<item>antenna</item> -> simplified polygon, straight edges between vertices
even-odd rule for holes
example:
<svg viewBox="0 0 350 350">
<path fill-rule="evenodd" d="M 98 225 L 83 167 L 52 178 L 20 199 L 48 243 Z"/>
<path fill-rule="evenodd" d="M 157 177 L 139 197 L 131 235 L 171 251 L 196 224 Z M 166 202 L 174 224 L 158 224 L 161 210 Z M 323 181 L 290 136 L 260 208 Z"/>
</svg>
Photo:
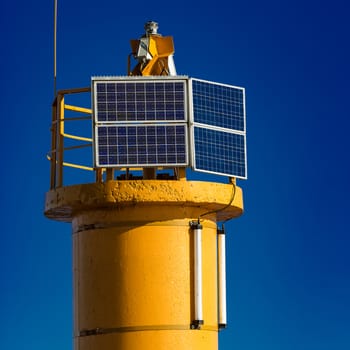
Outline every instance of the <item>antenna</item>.
<svg viewBox="0 0 350 350">
<path fill-rule="evenodd" d="M 57 73 L 57 0 L 54 0 L 54 41 L 54 60 L 53 64 L 54 74 L 54 96 L 56 96 L 56 91 L 57 91 L 56 87 Z"/>
</svg>

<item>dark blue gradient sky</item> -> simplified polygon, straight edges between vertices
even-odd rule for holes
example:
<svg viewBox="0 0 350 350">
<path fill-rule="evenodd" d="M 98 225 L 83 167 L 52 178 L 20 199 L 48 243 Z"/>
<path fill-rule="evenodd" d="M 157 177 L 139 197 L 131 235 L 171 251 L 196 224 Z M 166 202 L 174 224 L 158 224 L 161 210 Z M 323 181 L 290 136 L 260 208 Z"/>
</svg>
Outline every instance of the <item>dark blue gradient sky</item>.
<svg viewBox="0 0 350 350">
<path fill-rule="evenodd" d="M 130 39 L 139 37 L 147 20 L 157 20 L 160 34 L 173 36 L 175 43 L 175 62 L 178 74 L 246 87 L 247 101 L 248 181 L 238 181 L 244 192 L 245 215 L 227 224 L 228 329 L 219 334 L 219 350 L 315 350 L 350 349 L 350 278 L 349 197 L 350 193 L 349 148 L 350 88 L 349 10 L 347 1 L 220 1 L 141 1 L 123 2 L 112 0 L 91 1 L 59 0 L 58 43 L 58 89 L 88 86 L 93 75 L 125 75 Z M 51 104 L 53 95 L 53 1 L 2 2 L 0 6 L 1 52 L 1 74 L 2 168 L 0 270 L 0 309 L 1 349 L 53 350 L 72 349 L 72 272 L 71 231 L 69 225 L 50 221 L 43 216 L 44 196 L 49 187 L 49 164 L 45 157 L 50 145 Z M 204 180 L 213 180 L 202 174 L 194 177 Z"/>
</svg>

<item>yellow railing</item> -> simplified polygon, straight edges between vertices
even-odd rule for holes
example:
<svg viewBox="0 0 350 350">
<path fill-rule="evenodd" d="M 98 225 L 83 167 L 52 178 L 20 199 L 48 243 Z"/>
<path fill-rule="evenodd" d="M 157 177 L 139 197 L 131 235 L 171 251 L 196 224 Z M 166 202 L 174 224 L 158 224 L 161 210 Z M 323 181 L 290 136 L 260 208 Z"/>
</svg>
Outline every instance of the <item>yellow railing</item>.
<svg viewBox="0 0 350 350">
<path fill-rule="evenodd" d="M 65 132 L 65 123 L 75 121 L 89 120 L 92 122 L 92 110 L 89 108 L 80 107 L 65 103 L 65 96 L 83 93 L 91 93 L 91 87 L 79 88 L 63 90 L 58 91 L 52 105 L 51 145 L 51 149 L 47 156 L 51 164 L 50 177 L 50 188 L 53 189 L 64 186 L 63 180 L 64 176 L 63 169 L 67 167 L 94 172 L 95 182 L 102 182 L 104 176 L 106 181 L 115 179 L 115 170 L 126 172 L 123 178 L 129 179 L 130 175 L 129 171 L 143 172 L 142 179 L 153 179 L 157 178 L 156 169 L 162 170 L 162 167 L 152 168 L 94 168 L 92 164 L 80 164 L 72 162 L 68 162 L 65 158 L 65 152 L 72 151 L 86 147 L 92 147 L 93 142 L 92 138 Z M 173 178 L 179 180 L 186 180 L 186 169 L 184 168 L 173 168 L 174 174 Z M 67 139 L 83 143 L 76 145 L 68 145 L 64 143 Z M 80 115 L 71 117 L 72 112 Z M 70 111 L 69 116 L 65 115 L 65 111 Z M 90 128 L 92 130 L 92 123 Z"/>
<path fill-rule="evenodd" d="M 52 189 L 63 186 L 63 166 L 90 171 L 96 171 L 96 181 L 101 179 L 103 169 L 95 169 L 91 166 L 64 161 L 64 155 L 65 151 L 69 151 L 81 148 L 92 146 L 92 138 L 65 133 L 65 123 L 69 121 L 74 121 L 91 120 L 92 111 L 91 109 L 65 104 L 65 95 L 71 94 L 90 93 L 92 89 L 88 88 L 80 88 L 58 91 L 56 96 L 52 105 L 51 150 L 47 157 L 50 161 L 51 165 L 50 188 Z M 68 139 L 85 142 L 82 144 L 71 146 L 65 146 L 65 139 Z M 88 116 L 66 117 L 65 114 L 66 110 L 79 113 L 85 114 Z"/>
</svg>

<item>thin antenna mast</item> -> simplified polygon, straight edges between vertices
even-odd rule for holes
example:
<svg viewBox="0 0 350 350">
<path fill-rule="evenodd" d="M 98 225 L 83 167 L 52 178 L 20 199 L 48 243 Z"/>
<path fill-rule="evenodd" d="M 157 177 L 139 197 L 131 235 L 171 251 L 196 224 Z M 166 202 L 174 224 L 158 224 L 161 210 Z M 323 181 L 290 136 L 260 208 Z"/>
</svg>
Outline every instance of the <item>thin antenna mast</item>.
<svg viewBox="0 0 350 350">
<path fill-rule="evenodd" d="M 57 91 L 56 87 L 57 69 L 57 0 L 54 0 L 54 68 L 54 96 L 56 96 L 56 91 Z"/>
</svg>

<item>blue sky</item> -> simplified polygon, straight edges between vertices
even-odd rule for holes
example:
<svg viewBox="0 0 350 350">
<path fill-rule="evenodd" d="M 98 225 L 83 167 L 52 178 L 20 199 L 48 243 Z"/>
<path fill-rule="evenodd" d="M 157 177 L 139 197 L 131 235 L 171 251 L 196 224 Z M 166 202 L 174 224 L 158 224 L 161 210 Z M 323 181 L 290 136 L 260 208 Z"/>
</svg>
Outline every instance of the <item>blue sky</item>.
<svg viewBox="0 0 350 350">
<path fill-rule="evenodd" d="M 123 2 L 108 0 L 93 1 L 59 0 L 57 83 L 59 89 L 88 86 L 93 75 L 123 75 L 126 71 L 126 58 L 130 51 L 129 40 L 141 36 L 145 22 L 152 19 L 159 23 L 159 33 L 174 36 L 176 68 L 179 74 L 246 87 L 247 101 L 248 181 L 238 181 L 244 192 L 245 212 L 242 217 L 227 224 L 228 329 L 219 334 L 219 350 L 237 349 L 244 350 L 303 350 L 350 349 L 350 315 L 349 194 L 349 80 L 350 76 L 349 9 L 346 1 L 242 1 L 186 2 L 141 1 Z M 0 326 L 2 330 L 0 349 L 72 349 L 72 272 L 71 231 L 69 225 L 50 221 L 43 216 L 44 196 L 49 187 L 49 164 L 45 158 L 50 146 L 51 105 L 53 94 L 53 50 L 52 29 L 53 1 L 39 0 L 35 2 L 2 2 L 0 14 L 2 41 L 0 60 L 1 64 L 2 166 L 2 185 L 1 205 L 2 223 L 0 253 Z M 211 180 L 202 174 L 201 180 Z"/>
</svg>

